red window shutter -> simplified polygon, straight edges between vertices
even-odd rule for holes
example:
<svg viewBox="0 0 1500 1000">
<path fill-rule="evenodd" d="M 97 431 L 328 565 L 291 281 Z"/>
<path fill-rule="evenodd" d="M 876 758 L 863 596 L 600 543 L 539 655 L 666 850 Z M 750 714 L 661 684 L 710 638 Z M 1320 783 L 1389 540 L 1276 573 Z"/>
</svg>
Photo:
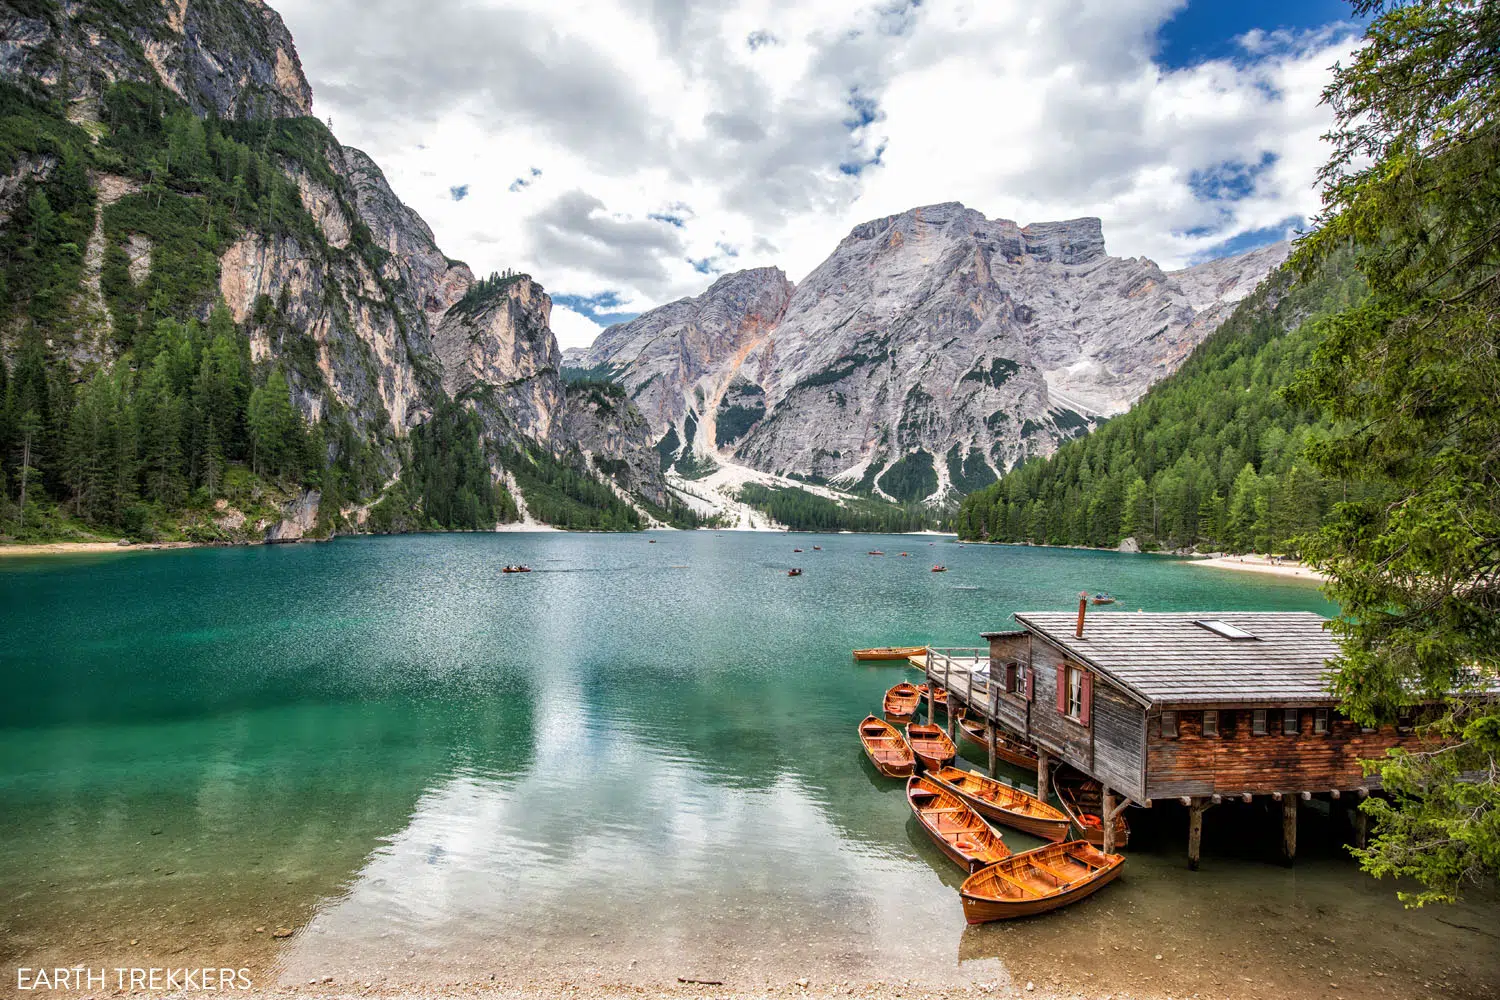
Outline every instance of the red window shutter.
<svg viewBox="0 0 1500 1000">
<path fill-rule="evenodd" d="M 1083 726 L 1089 726 L 1091 717 L 1092 687 L 1092 675 L 1084 672 L 1081 679 L 1081 708 L 1079 720 Z"/>
<path fill-rule="evenodd" d="M 1007 692 L 1015 692 L 1016 688 L 1016 664 L 1012 662 L 1005 663 L 1004 688 Z"/>
<path fill-rule="evenodd" d="M 1034 670 L 1028 666 L 1028 668 L 1025 673 L 1025 699 L 1029 702 L 1034 701 Z"/>
<path fill-rule="evenodd" d="M 1067 673 L 1068 668 L 1064 665 L 1057 667 L 1056 699 L 1057 710 L 1060 715 L 1066 715 L 1068 706 Z"/>
</svg>

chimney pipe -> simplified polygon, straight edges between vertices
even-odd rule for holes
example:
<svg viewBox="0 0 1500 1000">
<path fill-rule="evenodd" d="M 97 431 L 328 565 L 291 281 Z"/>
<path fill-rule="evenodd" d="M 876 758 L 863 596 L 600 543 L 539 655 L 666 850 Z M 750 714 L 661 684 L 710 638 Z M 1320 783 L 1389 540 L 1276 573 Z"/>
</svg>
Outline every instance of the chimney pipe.
<svg viewBox="0 0 1500 1000">
<path fill-rule="evenodd" d="M 1084 632 L 1086 611 L 1088 602 L 1088 592 L 1081 592 L 1080 595 L 1077 624 L 1075 636 L 1079 639 L 1083 638 Z"/>
</svg>

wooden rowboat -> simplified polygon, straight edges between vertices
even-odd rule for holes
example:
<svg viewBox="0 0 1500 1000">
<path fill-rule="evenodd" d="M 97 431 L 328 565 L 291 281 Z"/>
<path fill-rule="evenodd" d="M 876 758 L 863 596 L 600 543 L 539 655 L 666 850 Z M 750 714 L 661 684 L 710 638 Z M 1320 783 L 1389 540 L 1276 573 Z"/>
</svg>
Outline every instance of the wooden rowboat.
<svg viewBox="0 0 1500 1000">
<path fill-rule="evenodd" d="M 995 736 L 997 757 L 1014 766 L 1034 772 L 1037 766 L 1038 758 L 1034 750 L 1022 740 L 1008 735 L 997 727 Z M 959 716 L 957 721 L 963 736 L 980 746 L 987 748 L 984 723 L 965 714 Z"/>
<path fill-rule="evenodd" d="M 922 776 L 913 776 L 908 780 L 907 795 L 909 803 L 919 823 L 945 855 L 971 873 L 1010 857 L 1011 853 L 999 835 L 957 796 Z"/>
<path fill-rule="evenodd" d="M 957 756 L 956 747 L 941 727 L 930 724 L 921 724 L 911 723 L 906 728 L 907 739 L 921 765 L 928 770 L 938 770 L 950 764 Z"/>
<path fill-rule="evenodd" d="M 880 773 L 889 777 L 909 777 L 915 772 L 915 757 L 911 748 L 899 731 L 887 723 L 873 716 L 869 716 L 859 725 L 859 734 L 865 750 L 871 761 Z"/>
<path fill-rule="evenodd" d="M 884 700 L 884 712 L 887 720 L 904 722 L 913 719 L 917 710 L 921 695 L 913 684 L 903 682 L 896 685 L 887 691 Z"/>
<path fill-rule="evenodd" d="M 983 747 L 987 746 L 985 727 L 984 723 L 976 719 L 969 717 L 965 709 L 958 715 L 957 720 L 962 736 Z"/>
<path fill-rule="evenodd" d="M 855 660 L 862 661 L 884 661 L 905 660 L 911 656 L 925 654 L 925 647 L 875 647 L 877 648 L 857 649 L 852 652 Z"/>
<path fill-rule="evenodd" d="M 948 690 L 941 685 L 934 685 L 930 686 L 926 683 L 916 686 L 922 697 L 926 698 L 930 697 L 931 701 L 935 704 L 941 706 L 946 706 L 948 702 Z"/>
<path fill-rule="evenodd" d="M 1060 768 L 1054 775 L 1053 786 L 1063 810 L 1069 817 L 1079 837 L 1096 847 L 1103 847 L 1103 833 L 1102 818 L 1103 812 L 1102 786 L 1091 778 L 1073 775 L 1065 775 Z M 1115 818 L 1114 844 L 1115 848 L 1124 848 L 1128 842 L 1129 826 L 1122 813 Z"/>
<path fill-rule="evenodd" d="M 1060 842 L 1067 839 L 1070 820 L 1064 813 L 1033 795 L 980 774 L 950 767 L 927 774 L 933 782 L 955 794 L 984 818 L 1049 841 Z"/>
<path fill-rule="evenodd" d="M 960 893 L 966 921 L 976 924 L 1049 912 L 1087 897 L 1116 878 L 1125 859 L 1119 855 L 1106 855 L 1082 840 L 1047 846 L 1007 858 L 970 876 L 961 886 Z"/>
</svg>

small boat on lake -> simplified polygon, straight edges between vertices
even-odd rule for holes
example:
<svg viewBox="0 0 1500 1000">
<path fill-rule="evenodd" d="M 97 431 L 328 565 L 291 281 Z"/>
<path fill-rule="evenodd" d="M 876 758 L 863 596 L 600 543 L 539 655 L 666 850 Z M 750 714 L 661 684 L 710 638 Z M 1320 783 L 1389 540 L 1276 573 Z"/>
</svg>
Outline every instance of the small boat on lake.
<svg viewBox="0 0 1500 1000">
<path fill-rule="evenodd" d="M 505 574 L 531 573 L 532 569 L 528 566 L 524 565 L 507 566 L 502 568 L 501 572 Z"/>
<path fill-rule="evenodd" d="M 983 775 L 950 766 L 927 774 L 932 781 L 956 795 L 984 818 L 1046 840 L 1061 842 L 1067 838 L 1070 821 L 1067 815 L 1033 795 Z"/>
<path fill-rule="evenodd" d="M 867 555 L 872 556 L 883 556 L 886 554 L 882 551 L 872 550 L 867 553 Z"/>
<path fill-rule="evenodd" d="M 1103 846 L 1103 809 L 1102 786 L 1096 780 L 1075 774 L 1064 774 L 1064 769 L 1060 768 L 1053 775 L 1053 787 L 1064 812 L 1069 816 L 1080 838 L 1097 847 Z M 1129 826 L 1122 813 L 1115 818 L 1114 843 L 1115 848 L 1123 848 L 1128 842 Z"/>
<path fill-rule="evenodd" d="M 1092 601 L 1093 605 L 1111 605 L 1117 603 L 1117 599 L 1107 593 L 1101 592 L 1093 596 Z"/>
<path fill-rule="evenodd" d="M 905 722 L 914 718 L 919 704 L 921 695 L 913 684 L 903 682 L 892 687 L 886 693 L 883 706 L 886 719 L 899 722 Z"/>
<path fill-rule="evenodd" d="M 956 747 L 941 727 L 931 724 L 909 723 L 906 728 L 906 737 L 918 760 L 925 769 L 938 770 L 952 763 L 957 755 Z"/>
<path fill-rule="evenodd" d="M 1013 855 L 977 872 L 965 880 L 959 891 L 967 923 L 975 924 L 1045 913 L 1084 899 L 1114 879 L 1126 859 L 1119 855 L 1105 854 L 1084 841 L 1071 841 Z"/>
<path fill-rule="evenodd" d="M 859 725 L 859 734 L 865 750 L 872 763 L 880 773 L 888 777 L 909 777 L 915 772 L 915 756 L 910 746 L 900 732 L 886 722 L 870 715 Z"/>
<path fill-rule="evenodd" d="M 983 819 L 954 794 L 923 776 L 912 776 L 907 783 L 907 795 L 910 806 L 919 823 L 945 855 L 971 873 L 1010 857 L 1011 853 L 1000 836 L 985 823 Z"/>
<path fill-rule="evenodd" d="M 925 651 L 925 647 L 875 647 L 877 648 L 857 649 L 853 651 L 854 659 L 860 661 L 884 661 L 905 660 L 914 655 L 922 655 Z"/>
<path fill-rule="evenodd" d="M 948 572 L 947 566 L 938 565 L 934 565 L 931 570 L 931 572 L 936 573 L 944 573 Z"/>
<path fill-rule="evenodd" d="M 917 689 L 923 698 L 929 698 L 935 705 L 947 707 L 948 702 L 948 690 L 940 685 L 934 685 L 929 688 L 928 683 L 918 685 Z"/>
<path fill-rule="evenodd" d="M 822 547 L 820 546 L 814 546 L 813 549 L 815 551 L 822 551 Z"/>
<path fill-rule="evenodd" d="M 997 726 L 995 736 L 997 757 L 1016 767 L 1034 772 L 1039 758 L 1032 746 L 1017 738 L 1009 735 Z M 987 747 L 984 723 L 965 714 L 960 715 L 957 721 L 962 735 L 982 747 Z"/>
<path fill-rule="evenodd" d="M 790 577 L 799 577 L 803 575 L 803 570 L 799 568 L 796 568 L 788 570 L 787 575 Z"/>
<path fill-rule="evenodd" d="M 968 716 L 967 710 L 962 710 L 957 719 L 958 725 L 962 736 L 982 746 L 987 746 L 984 722 Z"/>
<path fill-rule="evenodd" d="M 804 550 L 801 548 L 794 548 L 794 553 L 803 553 Z"/>
</svg>

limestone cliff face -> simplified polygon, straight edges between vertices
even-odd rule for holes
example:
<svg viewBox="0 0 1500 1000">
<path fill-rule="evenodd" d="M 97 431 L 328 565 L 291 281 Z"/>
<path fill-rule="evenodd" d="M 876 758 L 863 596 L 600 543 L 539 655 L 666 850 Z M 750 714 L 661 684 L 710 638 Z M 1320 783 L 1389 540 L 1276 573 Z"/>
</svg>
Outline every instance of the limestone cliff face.
<svg viewBox="0 0 1500 1000">
<path fill-rule="evenodd" d="M 658 454 L 652 446 L 649 423 L 618 386 L 593 384 L 567 386 L 562 431 L 567 441 L 582 451 L 587 461 L 597 472 L 610 478 L 624 492 L 644 497 L 658 506 L 666 506 L 671 499 Z"/>
<path fill-rule="evenodd" d="M 472 401 L 497 437 L 520 435 L 547 444 L 560 439 L 563 390 L 560 374 L 561 355 L 549 325 L 552 301 L 529 276 L 519 275 L 473 302 L 466 298 L 444 312 L 434 332 L 434 349 L 440 365 L 442 390 L 451 398 Z"/>
<path fill-rule="evenodd" d="M 0 6 L 0 74 L 29 84 L 40 82 L 72 101 L 93 105 L 106 86 L 119 81 L 160 82 L 198 112 L 232 119 L 303 116 L 311 112 L 312 95 L 293 42 L 281 18 L 261 0 L 138 0 L 134 3 L 106 5 L 75 0 L 31 0 L 26 4 Z M 91 117 L 88 108 L 80 108 L 82 117 Z"/>
<path fill-rule="evenodd" d="M 700 297 L 677 301 L 605 331 L 587 351 L 573 354 L 568 366 L 587 370 L 597 376 L 623 378 L 633 400 L 659 437 L 672 426 L 680 430 L 691 412 L 699 422 L 706 413 L 711 421 L 721 398 L 746 355 L 766 338 L 782 317 L 794 288 L 779 268 L 761 268 L 721 277 Z"/>
<path fill-rule="evenodd" d="M 751 335 L 720 324 L 689 300 L 661 308 L 608 331 L 572 365 L 614 375 L 640 400 L 656 434 L 770 472 L 857 482 L 877 494 L 884 492 L 883 474 L 901 462 L 901 479 L 934 499 L 977 488 L 1027 456 L 1046 454 L 1107 416 L 1121 412 L 1182 361 L 1225 317 L 1229 309 L 1287 256 L 1285 244 L 1169 275 L 1149 260 L 1110 257 L 1097 218 L 1021 226 L 950 203 L 917 209 L 857 226 L 828 259 L 798 285 L 773 319 L 756 325 Z M 748 272 L 720 279 L 714 289 L 766 281 Z M 693 317 L 692 337 L 672 337 L 687 315 Z M 701 344 L 725 344 L 710 354 Z"/>
<path fill-rule="evenodd" d="M 422 232 L 410 235 L 406 254 L 381 252 L 372 242 L 376 225 L 390 221 L 385 207 L 400 204 L 377 171 L 369 173 L 365 156 L 329 140 L 323 152 L 330 172 L 321 180 L 303 165 L 285 163 L 282 168 L 297 182 L 303 206 L 318 226 L 321 241 L 248 232 L 222 256 L 219 290 L 237 322 L 247 325 L 254 359 L 314 356 L 315 366 L 293 365 L 292 380 L 306 417 L 320 420 L 332 401 L 358 416 L 363 426 L 385 428 L 394 439 L 428 417 L 439 374 L 424 302 L 440 294 L 418 245 Z M 442 280 L 466 289 L 473 276 L 459 264 L 443 272 Z"/>
</svg>

